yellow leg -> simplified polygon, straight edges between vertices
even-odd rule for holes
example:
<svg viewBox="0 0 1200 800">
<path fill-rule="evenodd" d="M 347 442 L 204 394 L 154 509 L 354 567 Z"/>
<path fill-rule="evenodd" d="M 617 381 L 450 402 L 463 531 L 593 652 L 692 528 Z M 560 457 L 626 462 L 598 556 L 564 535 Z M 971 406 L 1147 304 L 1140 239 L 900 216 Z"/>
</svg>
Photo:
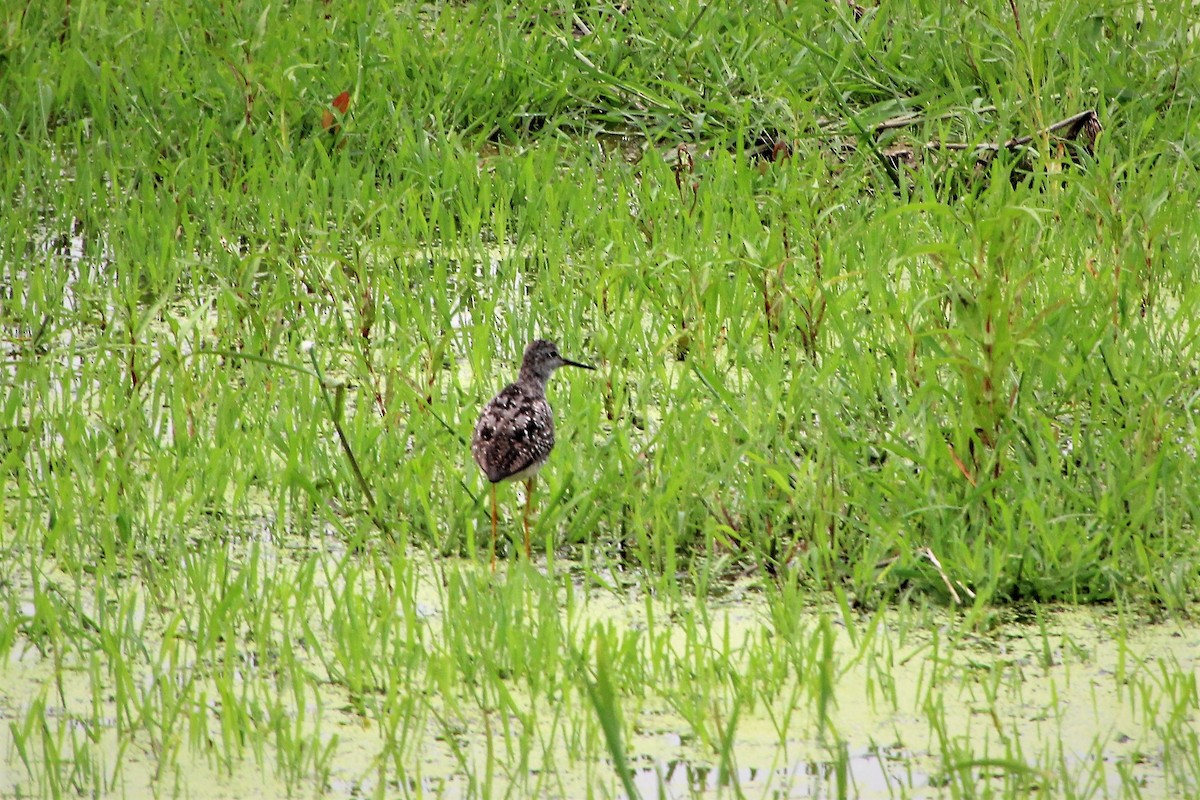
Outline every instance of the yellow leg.
<svg viewBox="0 0 1200 800">
<path fill-rule="evenodd" d="M 536 480 L 536 474 L 526 481 L 526 505 L 524 519 L 524 541 L 527 560 L 531 560 L 531 549 L 529 523 L 530 509 L 531 509 L 533 492 Z"/>
<path fill-rule="evenodd" d="M 491 554 L 491 570 L 495 572 L 496 560 L 497 517 L 497 491 L 496 484 L 492 482 L 491 487 L 492 515 L 492 533 L 490 550 Z"/>
</svg>

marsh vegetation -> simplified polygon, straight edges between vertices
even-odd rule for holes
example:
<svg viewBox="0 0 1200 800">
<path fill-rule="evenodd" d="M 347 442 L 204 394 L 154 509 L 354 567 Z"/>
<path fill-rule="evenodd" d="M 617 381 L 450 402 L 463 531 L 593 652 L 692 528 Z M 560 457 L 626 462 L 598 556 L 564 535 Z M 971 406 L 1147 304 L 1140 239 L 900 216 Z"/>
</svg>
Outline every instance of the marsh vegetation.
<svg viewBox="0 0 1200 800">
<path fill-rule="evenodd" d="M 711 3 L 74 3 L 62 0 L 0 9 L 0 796 L 450 797 L 1176 797 L 1200 795 L 1198 692 L 1200 329 L 1200 8 L 1179 3 L 771 3 L 754 10 Z M 541 476 L 531 563 L 522 556 L 520 493 L 501 494 L 502 566 L 490 572 L 488 490 L 466 447 L 481 404 L 513 377 L 524 344 L 541 335 L 599 369 L 551 384 L 559 441 Z"/>
</svg>

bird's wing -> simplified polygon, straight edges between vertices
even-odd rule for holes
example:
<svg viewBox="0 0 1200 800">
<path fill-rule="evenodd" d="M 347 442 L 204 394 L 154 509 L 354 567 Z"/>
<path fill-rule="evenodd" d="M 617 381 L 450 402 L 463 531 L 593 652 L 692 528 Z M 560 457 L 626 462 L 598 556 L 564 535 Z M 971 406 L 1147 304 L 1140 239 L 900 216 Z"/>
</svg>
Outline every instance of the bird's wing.
<svg viewBox="0 0 1200 800">
<path fill-rule="evenodd" d="M 554 429 L 551 409 L 543 397 L 536 397 L 526 392 L 520 385 L 514 384 L 505 388 L 485 408 L 476 427 L 472 443 L 472 454 L 491 482 L 497 482 L 517 474 L 547 458 L 554 444 Z"/>
</svg>

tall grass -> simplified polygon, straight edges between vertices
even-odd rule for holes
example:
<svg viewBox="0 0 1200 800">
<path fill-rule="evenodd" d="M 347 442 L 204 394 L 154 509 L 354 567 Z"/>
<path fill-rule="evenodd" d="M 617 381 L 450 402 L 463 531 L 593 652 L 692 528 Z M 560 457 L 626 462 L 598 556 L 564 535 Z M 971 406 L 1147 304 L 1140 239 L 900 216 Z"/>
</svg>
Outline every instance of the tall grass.
<svg viewBox="0 0 1200 800">
<path fill-rule="evenodd" d="M 1196 789 L 1195 688 L 1186 657 L 1140 654 L 1117 687 L 1150 751 L 1092 730 L 1093 760 L 1070 753 L 1062 726 L 1035 752 L 1015 724 L 988 714 L 995 738 L 960 728 L 943 686 L 976 687 L 991 709 L 1020 694 L 1020 665 L 959 656 L 1030 603 L 1112 603 L 1124 613 L 1116 639 L 1147 614 L 1191 615 L 1200 583 L 1196 414 L 1200 394 L 1196 131 L 1198 31 L 1189 4 L 775 4 L 752 10 L 716 4 L 379 4 L 366 0 L 337 4 L 32 4 L 0 10 L 0 644 L 14 688 L 3 690 L 5 793 L 111 795 L 142 761 L 159 792 L 189 794 L 188 773 L 230 777 L 257 763 L 291 792 L 318 788 L 381 795 L 544 793 L 643 791 L 673 783 L 652 755 L 654 719 L 683 732 L 677 758 L 713 767 L 721 793 L 755 785 L 743 743 L 767 725 L 790 762 L 820 763 L 822 793 L 851 795 L 867 745 L 847 715 L 860 679 L 871 705 L 920 713 L 929 741 L 895 749 L 951 796 L 1022 796 L 1036 784 L 1079 796 L 1135 795 L 1140 781 L 1181 793 Z M 537 571 L 516 562 L 519 494 L 503 489 L 501 547 L 514 561 L 499 578 L 477 570 L 490 535 L 485 486 L 464 446 L 481 404 L 514 375 L 523 344 L 539 334 L 601 370 L 552 382 L 560 438 L 536 498 Z M 1103 128 L 1095 142 L 1059 140 L 1047 127 L 1090 108 Z M 727 626 L 719 597 L 732 591 L 754 624 Z M 905 706 L 904 659 L 917 659 L 920 706 Z M 1057 656 L 1041 635 L 1038 664 L 1095 663 Z M 455 766 L 447 772 L 421 761 L 431 747 Z M 926 605 L 962 607 L 962 617 L 937 618 Z M 1119 787 L 1098 763 L 1116 758 Z"/>
</svg>

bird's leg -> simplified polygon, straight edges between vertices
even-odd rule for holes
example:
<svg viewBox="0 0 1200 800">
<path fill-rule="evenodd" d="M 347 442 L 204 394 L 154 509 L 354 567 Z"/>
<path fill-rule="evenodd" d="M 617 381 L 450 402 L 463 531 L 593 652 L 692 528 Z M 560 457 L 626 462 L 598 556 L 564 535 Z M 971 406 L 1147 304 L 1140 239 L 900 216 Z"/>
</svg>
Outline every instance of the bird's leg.
<svg viewBox="0 0 1200 800">
<path fill-rule="evenodd" d="M 496 484 L 492 482 L 491 487 L 492 515 L 492 532 L 490 549 L 491 557 L 491 571 L 495 572 L 496 557 L 497 519 L 497 491 Z"/>
<path fill-rule="evenodd" d="M 531 549 L 529 523 L 530 509 L 531 509 L 533 492 L 536 480 L 536 475 L 529 478 L 526 482 L 526 504 L 524 518 L 524 525 L 525 549 L 527 560 L 531 560 Z"/>
</svg>

